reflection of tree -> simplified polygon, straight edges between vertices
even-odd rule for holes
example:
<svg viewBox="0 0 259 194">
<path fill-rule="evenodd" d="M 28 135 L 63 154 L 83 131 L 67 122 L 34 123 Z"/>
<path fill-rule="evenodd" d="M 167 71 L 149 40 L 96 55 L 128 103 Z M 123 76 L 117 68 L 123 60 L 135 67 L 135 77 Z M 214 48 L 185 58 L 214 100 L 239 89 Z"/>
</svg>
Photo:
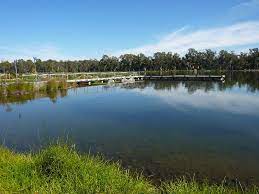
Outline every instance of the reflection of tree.
<svg viewBox="0 0 259 194">
<path fill-rule="evenodd" d="M 227 73 L 226 76 L 226 81 L 224 85 L 223 84 L 221 89 L 223 89 L 224 90 L 228 88 L 233 88 L 231 87 L 236 86 L 241 87 L 246 86 L 248 91 L 253 92 L 259 90 L 259 73 L 257 72 L 236 72 L 234 73 Z"/>
<path fill-rule="evenodd" d="M 60 97 L 62 98 L 66 96 L 67 96 L 67 90 L 61 90 L 60 93 Z"/>
<path fill-rule="evenodd" d="M 187 82 L 173 81 L 148 81 L 138 82 L 131 84 L 125 84 L 119 85 L 123 88 L 128 89 L 133 89 L 135 88 L 140 89 L 144 89 L 149 87 L 153 88 L 157 90 L 166 90 L 170 91 L 178 88 L 182 86 L 186 88 L 191 95 L 198 90 L 203 90 L 207 92 L 218 89 L 218 90 L 223 91 L 230 89 L 234 87 L 240 87 L 238 88 L 244 87 L 250 92 L 255 92 L 259 90 L 259 72 L 230 72 L 226 74 L 226 78 L 225 83 L 217 82 L 213 82 L 191 81 Z M 55 103 L 58 97 L 63 97 L 67 96 L 67 89 L 58 89 L 60 88 L 50 90 L 38 91 L 32 90 L 31 92 L 25 91 L 27 92 L 21 92 L 3 91 L 3 86 L 0 86 L 0 105 L 6 105 L 6 110 L 11 112 L 11 108 L 7 106 L 10 103 L 22 104 L 28 101 L 39 98 L 48 97 Z M 108 91 L 110 88 L 114 88 L 114 86 L 104 86 L 103 89 Z"/>
<path fill-rule="evenodd" d="M 186 82 L 182 85 L 186 86 L 184 87 L 188 89 L 188 93 L 191 94 L 192 94 L 198 90 L 204 90 L 206 92 L 213 90 L 214 90 L 218 83 L 212 82 L 204 82 L 200 81 L 202 82 Z"/>
<path fill-rule="evenodd" d="M 170 91 L 170 90 L 179 88 L 181 86 L 185 87 L 188 91 L 191 95 L 192 94 L 198 90 L 203 90 L 206 92 L 218 89 L 221 91 L 235 87 L 246 87 L 247 91 L 252 92 L 258 91 L 259 89 L 259 73 L 257 72 L 231 72 L 233 73 L 226 74 L 226 78 L 225 83 L 220 82 L 198 81 L 188 81 L 184 82 L 174 81 L 146 81 L 128 85 L 122 85 L 121 87 L 129 89 L 138 88 L 145 89 L 143 88 L 151 87 L 155 89 L 156 90 L 166 90 Z"/>
<path fill-rule="evenodd" d="M 7 94 L 1 93 L 0 94 L 0 105 L 5 105 L 6 107 L 6 111 L 12 111 L 12 109 L 9 104 L 12 103 L 19 104 L 23 104 L 28 102 L 28 101 L 40 98 L 46 97 L 50 98 L 53 103 L 55 103 L 56 102 L 58 97 L 63 97 L 67 96 L 67 90 L 62 90 L 56 89 L 58 90 L 44 91 L 34 91 L 23 93 L 18 93 L 16 92 Z"/>
<path fill-rule="evenodd" d="M 13 109 L 12 108 L 9 104 L 6 104 L 6 112 L 12 112 Z"/>
<path fill-rule="evenodd" d="M 13 94 L 7 94 L 9 95 L 1 94 L 0 92 L 0 104 L 14 103 L 19 104 L 23 104 L 30 100 L 34 99 L 35 98 L 34 93 L 18 94 L 17 93 Z"/>
</svg>

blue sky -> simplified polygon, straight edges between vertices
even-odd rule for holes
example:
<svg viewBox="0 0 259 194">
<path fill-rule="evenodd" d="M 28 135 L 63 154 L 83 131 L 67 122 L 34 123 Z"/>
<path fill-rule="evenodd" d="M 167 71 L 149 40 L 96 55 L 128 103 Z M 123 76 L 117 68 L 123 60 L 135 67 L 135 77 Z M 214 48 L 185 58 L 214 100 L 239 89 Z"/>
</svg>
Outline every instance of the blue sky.
<svg viewBox="0 0 259 194">
<path fill-rule="evenodd" d="M 103 54 L 114 55 L 119 55 L 127 52 L 136 54 L 141 52 L 148 55 L 158 51 L 167 51 L 183 53 L 190 47 L 200 50 L 210 48 L 214 50 L 226 49 L 238 52 L 247 50 L 248 48 L 259 47 L 259 0 L 219 0 L 215 1 L 197 0 L 132 0 L 128 1 L 116 0 L 75 0 L 71 1 L 59 0 L 10 0 L 6 1 L 2 0 L 0 4 L 0 60 L 12 60 L 16 58 L 29 58 L 36 57 L 44 59 L 69 59 L 100 58 Z"/>
</svg>

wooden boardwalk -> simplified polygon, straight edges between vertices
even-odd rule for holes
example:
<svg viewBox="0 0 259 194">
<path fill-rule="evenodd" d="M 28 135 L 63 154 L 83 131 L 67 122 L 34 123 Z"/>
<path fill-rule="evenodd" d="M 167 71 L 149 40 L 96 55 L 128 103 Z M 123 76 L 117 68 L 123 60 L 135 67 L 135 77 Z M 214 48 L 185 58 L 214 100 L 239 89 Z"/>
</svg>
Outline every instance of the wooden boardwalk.
<svg viewBox="0 0 259 194">
<path fill-rule="evenodd" d="M 174 75 L 170 76 L 145 76 L 144 79 L 147 80 L 164 80 L 181 81 L 224 81 L 225 79 L 225 75 L 193 75 Z"/>
<path fill-rule="evenodd" d="M 114 75 L 114 73 L 110 73 L 110 75 L 99 73 L 91 73 L 89 76 L 89 73 L 71 73 L 65 74 L 67 73 L 45 74 L 34 74 L 22 75 L 22 77 L 17 80 L 23 80 L 23 78 L 30 76 L 35 76 L 35 80 L 24 80 L 25 82 L 32 83 L 44 83 L 48 81 L 48 79 L 57 78 L 65 79 L 68 83 L 75 83 L 79 85 L 82 84 L 92 85 L 92 84 L 96 83 L 100 84 L 105 83 L 111 83 L 118 82 L 127 83 L 131 83 L 135 81 L 148 80 L 157 80 L 180 81 L 211 81 L 224 82 L 225 80 L 225 75 L 182 75 L 158 76 L 130 74 L 129 76 L 128 72 L 123 73 L 122 71 L 121 75 Z M 4 82 L 5 81 L 9 81 L 5 84 L 9 84 L 16 83 L 17 79 L 12 78 L 13 79 L 3 79 L 3 77 L 7 77 L 7 75 L 0 74 L 0 81 Z M 74 78 L 73 77 L 73 76 L 78 76 Z M 68 76 L 72 76 L 71 80 L 71 77 Z M 45 78 L 43 79 L 40 78 Z"/>
<path fill-rule="evenodd" d="M 90 85 L 95 82 L 104 83 L 111 81 L 114 82 L 124 82 L 128 80 L 134 81 L 147 80 L 162 80 L 181 81 L 214 81 L 223 82 L 225 79 L 225 75 L 181 75 L 161 76 L 148 76 L 141 75 L 137 76 L 125 76 L 113 77 L 99 78 L 81 79 L 67 80 L 68 83 L 75 83 L 79 84 L 82 83 L 86 83 L 89 85 Z"/>
</svg>

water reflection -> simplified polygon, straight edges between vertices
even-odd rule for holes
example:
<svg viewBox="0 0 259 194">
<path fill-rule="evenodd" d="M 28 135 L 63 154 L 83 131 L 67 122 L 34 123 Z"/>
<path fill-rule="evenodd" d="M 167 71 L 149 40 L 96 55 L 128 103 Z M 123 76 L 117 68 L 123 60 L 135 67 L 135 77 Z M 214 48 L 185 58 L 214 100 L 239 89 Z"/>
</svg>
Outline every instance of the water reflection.
<svg viewBox="0 0 259 194">
<path fill-rule="evenodd" d="M 133 90 L 145 95 L 159 98 L 171 106 L 179 110 L 186 111 L 196 108 L 197 109 L 206 109 L 215 111 L 228 112 L 238 114 L 259 115 L 259 93 L 254 91 L 254 93 L 245 91 L 246 87 L 241 87 L 237 85 L 232 86 L 230 91 L 222 89 L 222 84 L 216 83 L 195 83 L 191 82 L 187 83 L 174 83 L 174 84 L 166 82 L 153 82 L 149 83 L 144 83 L 140 90 L 138 86 Z"/>
<path fill-rule="evenodd" d="M 250 78 L 246 74 L 244 79 L 234 74 L 227 78 L 226 83 L 204 82 L 171 82 L 167 81 L 141 82 L 126 85 L 89 87 L 73 89 L 63 93 L 59 92 L 52 94 L 35 94 L 26 100 L 17 98 L 1 100 L 0 111 L 0 143 L 19 151 L 25 151 L 36 149 L 49 142 L 61 137 L 70 138 L 81 152 L 102 153 L 109 159 L 120 160 L 124 166 L 140 171 L 156 180 L 165 179 L 170 179 L 175 176 L 196 174 L 196 178 L 207 178 L 220 181 L 225 177 L 232 179 L 238 178 L 245 183 L 259 182 L 259 95 L 257 74 L 249 74 Z"/>
<path fill-rule="evenodd" d="M 220 75 L 225 74 L 226 77 L 225 84 L 221 84 L 219 89 L 222 90 L 230 89 L 231 88 L 236 85 L 237 85 L 240 87 L 245 86 L 247 91 L 254 92 L 259 90 L 259 72 L 245 72 L 241 71 L 225 72 L 213 72 L 207 71 L 209 72 L 204 71 L 206 72 L 200 72 L 197 74 L 208 75 Z M 205 86 L 207 92 L 207 90 L 211 85 L 211 83 L 203 83 L 203 86 Z M 172 73 L 168 73 L 162 73 L 165 75 L 172 75 Z M 185 74 L 182 72 L 177 72 L 173 74 Z M 192 74 L 192 72 L 187 73 L 190 74 Z M 152 74 L 152 73 L 150 74 L 155 75 L 157 74 Z"/>
<path fill-rule="evenodd" d="M 20 95 L 21 94 L 7 95 L 2 95 L 4 94 L 0 93 L 0 106 L 6 107 L 5 108 L 6 112 L 9 112 L 13 111 L 12 105 L 17 104 L 25 104 L 33 100 L 41 99 L 42 98 L 46 98 L 50 99 L 51 102 L 56 103 L 56 100 L 57 102 L 58 98 L 62 98 L 66 96 L 68 91 L 66 90 L 54 90 L 45 92 L 47 91 L 42 92 L 38 91 L 32 91 L 28 93 Z"/>
</svg>

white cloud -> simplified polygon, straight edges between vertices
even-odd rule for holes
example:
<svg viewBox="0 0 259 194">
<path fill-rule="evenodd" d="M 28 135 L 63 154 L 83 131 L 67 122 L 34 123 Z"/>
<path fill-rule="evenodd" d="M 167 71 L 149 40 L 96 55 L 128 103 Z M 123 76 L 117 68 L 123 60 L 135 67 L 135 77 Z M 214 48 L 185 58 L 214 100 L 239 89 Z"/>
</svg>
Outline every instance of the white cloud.
<svg viewBox="0 0 259 194">
<path fill-rule="evenodd" d="M 248 0 L 250 1 L 246 1 L 232 7 L 230 11 L 230 17 L 233 18 L 237 19 L 241 19 L 249 17 L 253 17 L 257 15 L 258 17 L 259 9 L 259 0 Z"/>
<path fill-rule="evenodd" d="M 209 49 L 228 49 L 239 51 L 241 46 L 241 50 L 246 50 L 252 45 L 259 45 L 259 21 L 251 21 L 247 22 L 238 23 L 233 25 L 221 27 L 217 27 L 205 29 L 193 30 L 189 27 L 184 27 L 177 30 L 162 37 L 160 37 L 157 43 L 145 45 L 139 47 L 127 49 L 112 53 L 112 55 L 118 56 L 122 54 L 129 53 L 136 54 L 143 53 L 147 55 L 151 55 L 156 52 L 176 52 L 181 54 L 186 52 L 190 48 L 194 48 L 198 50 Z M 54 45 L 49 43 L 46 44 L 17 45 L 0 46 L 0 60 L 12 60 L 21 58 L 26 59 L 32 59 L 32 57 L 36 57 L 45 60 L 49 59 L 64 60 L 77 60 L 89 58 L 88 56 L 70 56 L 64 55 L 63 51 L 59 48 Z M 259 0 L 253 0 L 258 2 Z M 245 6 L 246 4 L 242 5 Z"/>
<path fill-rule="evenodd" d="M 16 45 L 8 46 L 0 46 L 0 60 L 9 60 L 11 61 L 15 59 L 31 59 L 34 57 L 36 57 L 44 60 L 51 59 L 55 59 L 59 60 L 64 58 L 64 57 L 61 53 L 60 49 L 59 49 L 51 44 L 32 44 L 34 45 L 20 46 L 14 46 Z"/>
<path fill-rule="evenodd" d="M 236 92 L 220 91 L 216 90 L 206 91 L 203 89 L 198 89 L 190 95 L 187 88 L 181 83 L 177 88 L 172 91 L 166 90 L 157 90 L 152 87 L 149 87 L 144 90 L 138 89 L 133 90 L 144 95 L 151 96 L 158 98 L 162 100 L 169 105 L 180 111 L 187 111 L 191 108 L 192 109 L 205 109 L 215 111 L 223 111 L 235 114 L 248 115 L 255 115 L 259 116 L 259 101 L 258 94 L 252 94 L 248 92 Z"/>
<path fill-rule="evenodd" d="M 125 49 L 114 54 L 118 55 L 126 53 L 130 53 L 134 54 L 143 53 L 149 55 L 151 55 L 156 52 L 173 52 L 182 53 L 186 52 L 190 48 L 194 48 L 199 50 L 208 49 L 219 49 L 231 47 L 247 46 L 250 44 L 255 44 L 259 43 L 259 21 L 252 21 L 235 24 L 228 26 L 197 30 L 195 31 L 191 31 L 187 28 L 183 28 L 171 33 L 160 39 L 157 43 L 153 44 L 146 45 L 135 48 L 129 49 Z"/>
<path fill-rule="evenodd" d="M 16 59 L 25 59 L 25 60 L 29 59 L 33 59 L 33 57 L 40 58 L 38 59 L 45 60 L 51 59 L 56 60 L 83 60 L 91 58 L 89 56 L 81 55 L 75 55 L 77 56 L 69 55 L 65 55 L 62 49 L 52 44 L 48 43 L 43 43 L 45 44 L 34 44 L 21 46 L 21 45 L 17 46 L 17 45 L 0 46 L 0 61 L 5 60 L 12 61 Z"/>
</svg>

